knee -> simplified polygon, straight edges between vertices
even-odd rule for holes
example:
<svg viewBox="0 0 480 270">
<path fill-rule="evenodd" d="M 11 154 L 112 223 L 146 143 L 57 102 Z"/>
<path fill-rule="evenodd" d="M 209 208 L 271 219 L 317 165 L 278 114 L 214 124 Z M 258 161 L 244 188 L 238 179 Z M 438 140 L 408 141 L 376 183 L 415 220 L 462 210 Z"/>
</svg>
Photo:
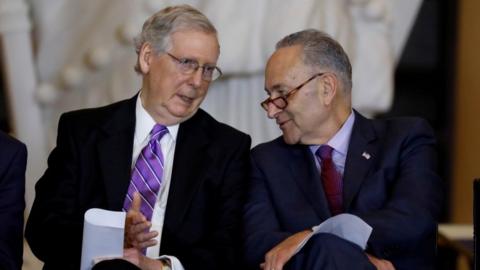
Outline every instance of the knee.
<svg viewBox="0 0 480 270">
<path fill-rule="evenodd" d="M 370 263 L 362 248 L 351 242 L 334 235 L 325 233 L 321 233 L 312 237 L 304 247 L 301 252 L 302 260 L 296 264 L 303 266 L 300 269 L 376 269 Z"/>
<path fill-rule="evenodd" d="M 320 233 L 313 236 L 308 242 L 305 247 L 307 250 L 311 249 L 317 251 L 315 252 L 323 251 L 327 252 L 331 251 L 348 250 L 363 251 L 360 247 L 353 243 L 349 241 L 332 234 L 326 233 Z"/>
</svg>

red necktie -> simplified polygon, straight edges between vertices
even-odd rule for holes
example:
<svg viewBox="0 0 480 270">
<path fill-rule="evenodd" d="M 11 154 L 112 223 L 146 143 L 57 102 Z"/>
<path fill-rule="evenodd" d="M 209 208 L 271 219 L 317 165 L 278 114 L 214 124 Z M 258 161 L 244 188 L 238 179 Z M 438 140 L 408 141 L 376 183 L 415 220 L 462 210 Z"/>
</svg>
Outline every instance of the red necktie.
<svg viewBox="0 0 480 270">
<path fill-rule="evenodd" d="M 321 173 L 321 177 L 322 183 L 329 206 L 332 215 L 336 215 L 342 212 L 342 177 L 340 173 L 336 170 L 335 165 L 332 159 L 332 154 L 333 148 L 327 145 L 322 145 L 316 152 L 317 157 L 320 159 Z"/>
</svg>

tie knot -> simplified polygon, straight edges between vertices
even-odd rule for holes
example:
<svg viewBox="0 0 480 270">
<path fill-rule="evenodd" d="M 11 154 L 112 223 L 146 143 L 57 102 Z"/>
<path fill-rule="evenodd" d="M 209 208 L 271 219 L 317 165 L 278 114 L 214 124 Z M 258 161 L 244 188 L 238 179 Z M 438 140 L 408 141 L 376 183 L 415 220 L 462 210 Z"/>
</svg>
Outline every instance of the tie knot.
<svg viewBox="0 0 480 270">
<path fill-rule="evenodd" d="M 328 145 L 321 145 L 317 151 L 316 153 L 322 160 L 327 159 L 331 159 L 332 155 L 333 148 Z"/>
<path fill-rule="evenodd" d="M 167 132 L 168 134 L 168 128 L 167 130 L 166 126 L 160 124 L 156 124 L 153 128 L 151 132 L 150 133 L 151 136 L 150 141 L 157 141 L 161 139 Z"/>
</svg>

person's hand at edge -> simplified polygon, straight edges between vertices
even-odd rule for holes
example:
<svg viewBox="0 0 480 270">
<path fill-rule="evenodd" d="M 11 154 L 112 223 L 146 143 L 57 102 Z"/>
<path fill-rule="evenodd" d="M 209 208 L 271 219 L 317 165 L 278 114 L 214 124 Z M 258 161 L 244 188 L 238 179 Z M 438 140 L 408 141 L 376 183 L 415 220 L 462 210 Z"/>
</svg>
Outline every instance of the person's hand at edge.
<svg viewBox="0 0 480 270">
<path fill-rule="evenodd" d="M 395 268 L 391 262 L 387 260 L 381 259 L 369 254 L 366 254 L 371 263 L 375 266 L 377 270 L 395 270 Z"/>
<path fill-rule="evenodd" d="M 141 251 L 135 248 L 126 248 L 128 249 L 124 249 L 124 252 L 123 259 L 135 265 L 141 269 L 144 270 L 163 270 L 164 268 L 164 263 L 162 260 L 158 260 L 146 257 L 147 256 L 143 255 Z"/>
<path fill-rule="evenodd" d="M 158 243 L 154 238 L 158 235 L 158 231 L 150 231 L 151 224 L 141 212 L 140 210 L 141 202 L 140 194 L 136 191 L 133 195 L 133 199 L 131 207 L 128 211 L 126 216 L 125 225 L 124 248 L 135 248 L 139 250 L 142 250 L 148 247 L 154 246 Z"/>
<path fill-rule="evenodd" d="M 305 230 L 292 235 L 271 249 L 265 256 L 265 262 L 260 264 L 260 268 L 266 270 L 279 270 L 283 269 L 284 265 L 292 258 L 295 253 L 298 247 L 312 232 L 311 230 Z"/>
</svg>

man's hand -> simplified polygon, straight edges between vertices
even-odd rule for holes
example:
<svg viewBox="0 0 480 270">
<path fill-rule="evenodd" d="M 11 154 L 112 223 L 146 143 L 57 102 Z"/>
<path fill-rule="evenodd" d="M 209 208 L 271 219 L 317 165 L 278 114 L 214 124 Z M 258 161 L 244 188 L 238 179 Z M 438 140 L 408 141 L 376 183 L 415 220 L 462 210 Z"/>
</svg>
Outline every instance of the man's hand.
<svg viewBox="0 0 480 270">
<path fill-rule="evenodd" d="M 270 250 L 265 256 L 265 262 L 260 265 L 261 268 L 265 270 L 281 270 L 286 263 L 290 260 L 297 248 L 303 240 L 309 236 L 313 232 L 310 230 L 306 230 L 295 234 L 289 237 Z"/>
<path fill-rule="evenodd" d="M 141 201 L 140 194 L 136 191 L 133 196 L 133 199 L 131 207 L 128 211 L 126 216 L 125 227 L 124 248 L 131 248 L 133 247 L 139 250 L 143 250 L 145 248 L 156 245 L 157 241 L 153 239 L 158 235 L 158 231 L 149 231 L 151 227 L 151 224 L 140 211 Z"/>
<path fill-rule="evenodd" d="M 130 249 L 124 249 L 124 254 L 123 259 L 128 261 L 143 270 L 162 270 L 164 265 L 162 261 L 149 258 L 145 256 L 138 249 L 132 248 L 128 248 Z"/>
<path fill-rule="evenodd" d="M 366 254 L 370 261 L 376 268 L 378 270 L 395 270 L 395 268 L 391 262 L 387 260 L 381 259 L 380 259 L 369 254 Z"/>
</svg>

